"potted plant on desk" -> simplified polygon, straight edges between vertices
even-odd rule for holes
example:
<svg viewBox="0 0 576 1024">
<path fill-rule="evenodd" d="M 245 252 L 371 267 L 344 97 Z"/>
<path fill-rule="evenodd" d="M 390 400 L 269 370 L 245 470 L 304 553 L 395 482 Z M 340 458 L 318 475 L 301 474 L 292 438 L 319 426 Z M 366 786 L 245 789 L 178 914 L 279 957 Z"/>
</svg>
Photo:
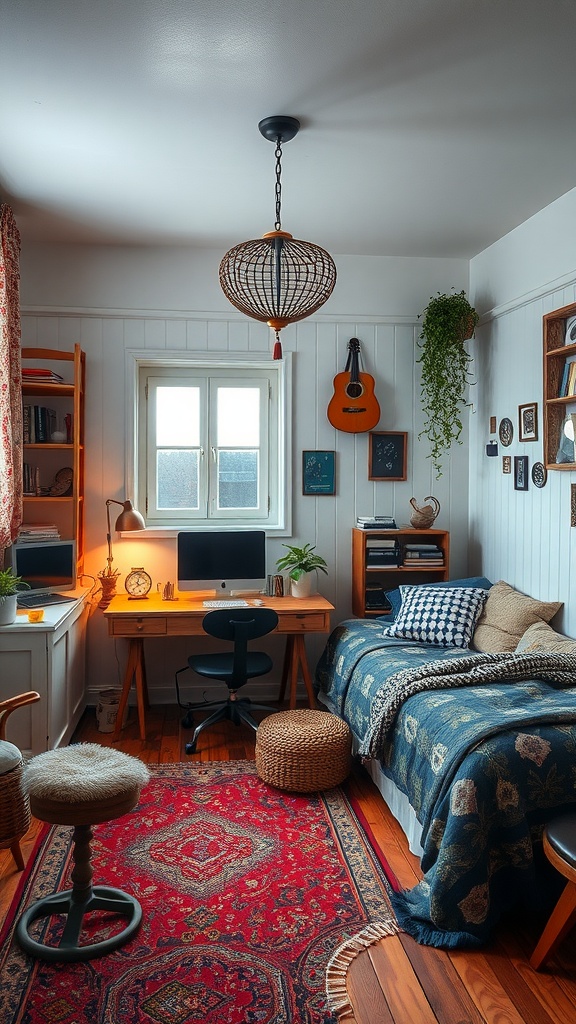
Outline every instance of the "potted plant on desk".
<svg viewBox="0 0 576 1024">
<path fill-rule="evenodd" d="M 14 574 L 12 568 L 0 569 L 0 626 L 11 624 L 16 620 L 17 614 L 17 596 L 21 589 L 29 589 L 29 586 L 21 577 Z"/>
<path fill-rule="evenodd" d="M 303 547 L 283 545 L 289 552 L 277 560 L 277 568 L 281 571 L 287 571 L 291 582 L 291 592 L 293 597 L 300 598 L 306 598 L 317 591 L 317 570 L 321 571 L 327 575 L 327 562 L 320 556 L 314 553 L 316 547 L 306 543 Z"/>
</svg>

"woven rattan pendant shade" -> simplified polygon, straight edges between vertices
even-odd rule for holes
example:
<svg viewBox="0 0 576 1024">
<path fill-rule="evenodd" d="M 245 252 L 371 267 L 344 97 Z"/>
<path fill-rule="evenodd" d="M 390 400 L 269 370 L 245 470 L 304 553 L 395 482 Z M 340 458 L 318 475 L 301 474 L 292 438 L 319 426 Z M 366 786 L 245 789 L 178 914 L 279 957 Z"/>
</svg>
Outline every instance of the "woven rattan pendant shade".
<svg viewBox="0 0 576 1024">
<path fill-rule="evenodd" d="M 289 233 L 281 230 L 280 213 L 280 167 L 281 143 L 295 136 L 300 124 L 293 118 L 269 118 L 258 125 L 265 138 L 276 141 L 277 171 L 276 200 L 276 229 L 265 234 L 260 238 L 240 243 L 227 252 L 221 261 L 219 275 L 221 288 L 228 299 L 240 312 L 256 320 L 267 323 L 276 333 L 275 358 L 282 357 L 278 334 L 282 328 L 309 316 L 322 306 L 332 293 L 336 279 L 336 267 L 329 253 L 321 247 L 309 242 L 296 239 Z"/>
</svg>

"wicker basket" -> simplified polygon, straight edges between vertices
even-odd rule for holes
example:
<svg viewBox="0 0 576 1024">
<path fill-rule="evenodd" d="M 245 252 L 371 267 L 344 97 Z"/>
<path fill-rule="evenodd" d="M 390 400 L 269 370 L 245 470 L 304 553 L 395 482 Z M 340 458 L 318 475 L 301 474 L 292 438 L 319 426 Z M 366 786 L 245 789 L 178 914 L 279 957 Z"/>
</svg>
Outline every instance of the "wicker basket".
<svg viewBox="0 0 576 1024">
<path fill-rule="evenodd" d="M 15 840 L 24 836 L 30 825 L 30 812 L 29 801 L 22 788 L 23 764 L 21 759 L 12 769 L 0 775 L 0 849 L 11 847 Z"/>
<path fill-rule="evenodd" d="M 273 714 L 262 721 L 257 730 L 255 752 L 257 773 L 262 780 L 280 789 L 297 792 L 310 792 L 332 788 L 344 781 L 349 773 L 351 765 L 351 734 L 346 722 L 328 712 L 309 709 L 298 709 Z"/>
</svg>

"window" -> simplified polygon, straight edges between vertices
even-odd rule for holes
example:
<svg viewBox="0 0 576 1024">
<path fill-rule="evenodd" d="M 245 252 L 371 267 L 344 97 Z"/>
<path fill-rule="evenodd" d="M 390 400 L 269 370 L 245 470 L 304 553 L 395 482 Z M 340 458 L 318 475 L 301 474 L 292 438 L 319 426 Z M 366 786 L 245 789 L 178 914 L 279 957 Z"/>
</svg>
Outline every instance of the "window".
<svg viewBox="0 0 576 1024">
<path fill-rule="evenodd" d="M 162 361 L 139 365 L 139 390 L 137 443 L 138 481 L 138 508 L 144 509 L 147 526 L 183 526 L 210 522 L 277 527 L 283 526 L 286 433 L 283 422 L 285 374 L 281 364 L 249 366 L 222 358 L 215 365 Z"/>
</svg>

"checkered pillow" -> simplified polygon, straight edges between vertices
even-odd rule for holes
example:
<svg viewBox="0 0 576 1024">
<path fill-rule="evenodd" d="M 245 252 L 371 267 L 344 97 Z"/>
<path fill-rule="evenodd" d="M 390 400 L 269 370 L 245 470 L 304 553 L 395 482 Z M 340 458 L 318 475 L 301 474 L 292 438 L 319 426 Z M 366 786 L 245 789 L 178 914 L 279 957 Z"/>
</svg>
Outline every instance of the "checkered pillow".
<svg viewBox="0 0 576 1024">
<path fill-rule="evenodd" d="M 488 594 L 486 590 L 479 588 L 445 588 L 428 586 L 401 586 L 402 604 L 396 620 L 388 628 L 387 633 L 392 636 L 445 647 L 449 646 L 468 648 L 472 639 L 476 623 L 482 611 Z"/>
</svg>

